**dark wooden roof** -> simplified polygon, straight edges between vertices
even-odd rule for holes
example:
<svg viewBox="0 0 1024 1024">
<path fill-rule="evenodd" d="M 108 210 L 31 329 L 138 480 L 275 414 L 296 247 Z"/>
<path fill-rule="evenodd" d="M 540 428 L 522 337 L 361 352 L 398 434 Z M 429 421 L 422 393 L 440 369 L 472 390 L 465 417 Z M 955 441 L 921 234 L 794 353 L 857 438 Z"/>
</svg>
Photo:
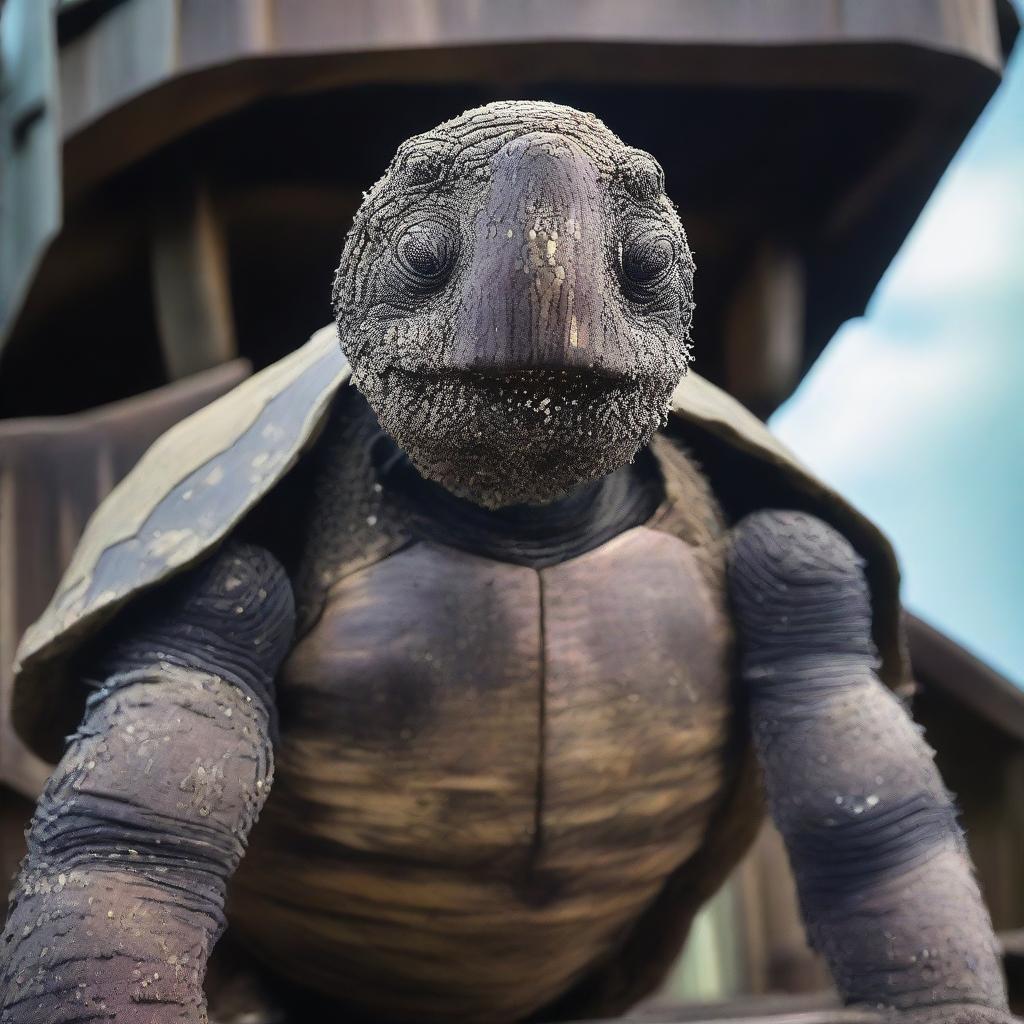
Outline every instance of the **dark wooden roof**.
<svg viewBox="0 0 1024 1024">
<path fill-rule="evenodd" d="M 48 188 L 52 200 L 23 236 L 18 256 L 0 275 L 0 332 L 6 346 L 0 376 L 0 415 L 67 412 L 162 383 L 146 269 L 154 211 L 176 183 L 198 175 L 220 190 L 236 296 L 237 334 L 243 353 L 263 364 L 280 355 L 273 339 L 301 337 L 317 327 L 325 313 L 321 276 L 329 273 L 358 193 L 378 176 L 398 141 L 471 105 L 502 97 L 541 96 L 593 110 L 629 141 L 657 153 L 691 235 L 700 265 L 697 324 L 701 371 L 765 413 L 792 387 L 845 318 L 858 314 L 959 144 L 997 85 L 1017 23 L 1008 0 L 841 0 L 827 4 L 780 0 L 767 4 L 727 4 L 712 0 L 636 0 L 630 4 L 520 0 L 308 0 L 224 0 L 215 4 L 168 0 L 65 0 L 53 37 L 37 24 L 38 39 L 51 38 L 53 61 L 40 60 L 31 87 L 0 114 L 23 134 L 24 167 L 12 150 L 4 200 L 7 209 L 30 210 Z M 801 336 L 770 388 L 741 379 L 760 330 L 730 357 L 729 337 L 750 327 L 733 309 L 738 293 L 756 310 L 765 291 L 794 297 L 782 321 Z M 71 330 L 96 331 L 99 323 L 115 374 L 93 381 L 88 362 L 78 368 Z M 44 372 L 42 352 L 59 354 L 79 389 L 24 387 Z M 271 282 L 254 237 L 293 247 Z M 290 296 L 290 316 L 270 304 L 275 293 Z M 35 0 L 7 0 L 38 16 Z M 757 364 L 755 379 L 775 371 Z"/>
</svg>

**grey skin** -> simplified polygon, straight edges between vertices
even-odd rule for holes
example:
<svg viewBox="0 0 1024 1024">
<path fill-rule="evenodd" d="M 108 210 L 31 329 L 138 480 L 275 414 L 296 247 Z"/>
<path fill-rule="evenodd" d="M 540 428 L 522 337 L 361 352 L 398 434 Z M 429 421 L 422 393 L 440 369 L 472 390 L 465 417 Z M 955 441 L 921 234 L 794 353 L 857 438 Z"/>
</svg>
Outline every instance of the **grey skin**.
<svg viewBox="0 0 1024 1024">
<path fill-rule="evenodd" d="M 335 283 L 335 307 L 357 382 L 382 423 L 426 477 L 488 509 L 519 502 L 548 503 L 627 464 L 663 419 L 669 394 L 688 362 L 693 263 L 654 159 L 625 146 L 592 116 L 542 103 L 504 104 L 481 108 L 405 144 L 356 217 Z M 295 617 L 292 583 L 268 551 L 232 540 L 213 558 L 132 611 L 91 665 L 96 692 L 37 808 L 3 941 L 2 1024 L 85 1021 L 203 1021 L 205 961 L 225 925 L 224 892 L 272 781 L 275 673 L 291 646 Z M 827 958 L 843 998 L 909 1021 L 1005 1024 L 1010 1019 L 994 939 L 950 801 L 919 732 L 877 677 L 868 592 L 859 560 L 843 537 L 807 514 L 773 510 L 747 516 L 733 530 L 729 583 L 751 728 L 773 814 L 788 844 L 811 941 Z M 523 267 L 547 269 L 547 287 L 528 286 Z"/>
</svg>

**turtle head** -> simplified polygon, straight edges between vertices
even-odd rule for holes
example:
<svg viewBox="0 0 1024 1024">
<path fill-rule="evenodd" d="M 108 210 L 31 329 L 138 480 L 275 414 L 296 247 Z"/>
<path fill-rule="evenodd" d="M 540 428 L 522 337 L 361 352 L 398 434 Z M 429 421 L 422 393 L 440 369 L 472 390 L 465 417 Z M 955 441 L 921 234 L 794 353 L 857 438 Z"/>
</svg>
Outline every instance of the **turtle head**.
<svg viewBox="0 0 1024 1024">
<path fill-rule="evenodd" d="M 664 194 L 662 169 L 650 155 L 625 145 L 595 117 L 564 106 L 538 102 L 500 102 L 477 108 L 403 144 L 382 179 L 366 196 L 349 235 L 333 289 L 335 313 L 355 380 L 385 428 L 425 476 L 484 507 L 546 503 L 629 462 L 664 420 L 671 394 L 690 358 L 693 262 L 676 210 Z"/>
</svg>

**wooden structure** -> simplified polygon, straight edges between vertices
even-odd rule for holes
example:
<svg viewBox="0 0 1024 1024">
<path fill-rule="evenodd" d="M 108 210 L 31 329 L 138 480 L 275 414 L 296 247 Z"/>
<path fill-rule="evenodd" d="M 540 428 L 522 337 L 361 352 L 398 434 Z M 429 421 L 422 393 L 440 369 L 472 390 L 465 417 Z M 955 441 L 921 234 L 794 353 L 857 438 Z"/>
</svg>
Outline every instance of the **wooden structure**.
<svg viewBox="0 0 1024 1024">
<path fill-rule="evenodd" d="M 59 418 L 0 421 L 0 651 L 0 779 L 24 795 L 35 797 L 52 768 L 26 749 L 9 725 L 12 654 L 23 631 L 44 610 L 94 508 L 158 436 L 174 423 L 235 386 L 249 373 L 248 363 L 237 360 L 152 393 L 78 415 Z"/>
<path fill-rule="evenodd" d="M 399 142 L 470 106 L 496 98 L 540 96 L 592 110 L 631 143 L 651 150 L 663 163 L 699 261 L 697 347 L 700 371 L 764 415 L 786 396 L 843 320 L 859 312 L 952 155 L 997 84 L 1017 24 L 1008 0 L 840 0 L 831 4 L 786 0 L 765 4 L 648 0 L 626 5 L 573 0 L 346 0 L 62 0 L 55 20 L 46 2 L 6 0 L 4 53 L 31 54 L 4 67 L 8 95 L 0 110 L 4 209 L 18 213 L 2 222 L 0 416 L 66 413 L 137 393 L 230 356 L 236 348 L 262 366 L 323 322 L 332 268 L 361 190 L 378 177 Z M 66 372 L 58 379 L 45 371 L 56 359 Z"/>
<path fill-rule="evenodd" d="M 843 320 L 859 313 L 948 162 L 996 86 L 1018 26 L 1009 0 L 775 0 L 770 4 L 727 4 L 714 0 L 638 0 L 630 5 L 573 0 L 216 0 L 3 0 L 0 19 L 0 418 L 0 611 L 0 709 L 16 637 L 44 604 L 91 508 L 164 427 L 229 387 L 246 372 L 236 355 L 265 366 L 324 322 L 333 267 L 362 190 L 379 176 L 399 141 L 470 106 L 498 98 L 542 97 L 593 110 L 625 138 L 659 157 L 698 258 L 697 368 L 764 416 L 788 395 Z M 1024 700 L 1019 691 L 927 626 L 911 621 L 911 650 L 921 688 L 916 704 L 950 786 L 958 792 L 983 886 L 1006 940 L 1007 969 L 1018 1000 L 1024 980 L 1024 821 Z M 716 912 L 736 925 L 732 993 L 805 992 L 823 984 L 822 968 L 807 953 L 777 837 L 767 831 Z M 637 1019 L 664 1021 L 744 1017 L 807 1024 L 852 1024 L 863 1019 L 814 996 L 680 1011 L 661 1004 L 637 1011 Z M 35 794 L 46 768 L 19 747 L 0 717 L 0 777 L 22 794 Z M 0 790 L 0 870 L 11 871 L 28 802 Z"/>
</svg>

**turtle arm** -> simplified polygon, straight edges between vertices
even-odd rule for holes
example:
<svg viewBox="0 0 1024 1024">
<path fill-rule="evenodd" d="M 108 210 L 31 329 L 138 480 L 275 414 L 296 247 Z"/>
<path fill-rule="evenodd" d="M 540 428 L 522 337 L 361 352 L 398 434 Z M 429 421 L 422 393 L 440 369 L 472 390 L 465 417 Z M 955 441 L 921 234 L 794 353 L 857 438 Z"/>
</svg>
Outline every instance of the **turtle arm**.
<svg viewBox="0 0 1024 1024">
<path fill-rule="evenodd" d="M 838 532 L 803 513 L 770 511 L 748 515 L 734 530 L 730 567 L 730 592 L 741 644 L 740 668 L 772 815 L 786 842 L 811 945 L 824 955 L 846 1002 L 888 1007 L 924 1021 L 985 1022 L 1010 1020 L 995 939 L 956 817 L 956 809 L 933 763 L 933 753 L 897 698 L 877 678 L 869 593 L 859 558 Z"/>
<path fill-rule="evenodd" d="M 273 679 L 292 639 L 294 616 L 291 586 L 277 562 L 262 549 L 231 542 L 215 558 L 151 597 L 119 627 L 95 664 L 102 683 L 88 701 L 85 716 L 40 799 L 28 836 L 28 852 L 14 890 L 0 960 L 0 1020 L 5 1024 L 59 1024 L 97 1019 L 129 1022 L 206 1021 L 202 986 L 207 956 L 223 929 L 225 888 L 244 851 L 248 833 L 268 793 L 272 775 Z"/>
</svg>

